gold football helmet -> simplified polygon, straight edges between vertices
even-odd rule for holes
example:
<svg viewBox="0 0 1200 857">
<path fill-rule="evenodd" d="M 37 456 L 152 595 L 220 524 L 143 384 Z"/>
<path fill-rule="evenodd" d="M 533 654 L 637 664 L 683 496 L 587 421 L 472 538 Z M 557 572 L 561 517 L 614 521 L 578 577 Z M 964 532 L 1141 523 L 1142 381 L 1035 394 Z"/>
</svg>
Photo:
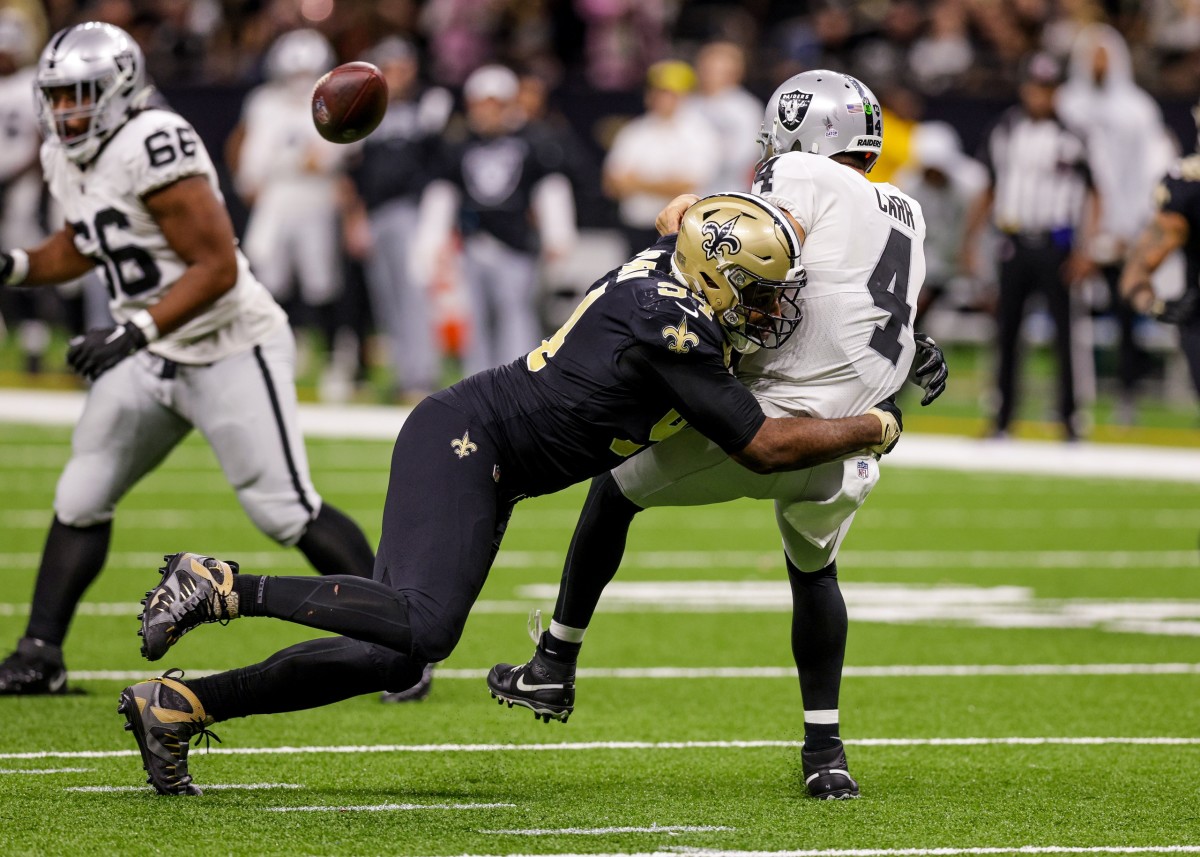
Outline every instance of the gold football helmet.
<svg viewBox="0 0 1200 857">
<path fill-rule="evenodd" d="M 711 306 L 735 349 L 743 352 L 778 347 L 793 333 L 801 318 L 798 294 L 808 279 L 800 261 L 801 242 L 793 224 L 780 208 L 749 194 L 729 193 L 703 197 L 684 212 L 672 261 L 676 275 Z"/>
</svg>

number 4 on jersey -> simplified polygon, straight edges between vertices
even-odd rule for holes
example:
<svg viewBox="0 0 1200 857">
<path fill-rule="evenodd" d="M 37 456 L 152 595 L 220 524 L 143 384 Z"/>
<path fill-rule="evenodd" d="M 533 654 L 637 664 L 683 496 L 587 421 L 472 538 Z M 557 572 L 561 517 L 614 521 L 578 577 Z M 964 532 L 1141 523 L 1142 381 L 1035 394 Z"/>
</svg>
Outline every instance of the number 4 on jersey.
<svg viewBox="0 0 1200 857">
<path fill-rule="evenodd" d="M 911 256 L 911 238 L 892 228 L 884 249 L 866 284 L 876 306 L 887 311 L 890 316 L 885 325 L 875 327 L 869 346 L 895 366 L 902 351 L 902 346 L 899 341 L 901 331 L 911 323 L 912 308 L 907 301 Z"/>
</svg>

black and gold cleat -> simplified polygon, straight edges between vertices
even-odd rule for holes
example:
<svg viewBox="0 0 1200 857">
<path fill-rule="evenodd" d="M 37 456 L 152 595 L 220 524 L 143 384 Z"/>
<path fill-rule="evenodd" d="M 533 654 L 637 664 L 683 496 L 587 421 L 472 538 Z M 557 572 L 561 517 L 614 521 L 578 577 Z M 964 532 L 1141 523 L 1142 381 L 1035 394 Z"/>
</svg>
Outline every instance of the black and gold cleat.
<svg viewBox="0 0 1200 857">
<path fill-rule="evenodd" d="M 233 577 L 238 571 L 238 563 L 190 553 L 163 556 L 166 563 L 159 571 L 163 580 L 150 591 L 142 602 L 145 610 L 138 616 L 142 623 L 138 633 L 143 639 L 141 652 L 149 661 L 158 660 L 186 633 L 199 624 L 210 622 L 225 623 L 238 616 L 238 596 L 233 590 Z"/>
<path fill-rule="evenodd" d="M 179 670 L 169 670 L 161 676 L 126 688 L 120 693 L 118 711 L 126 717 L 125 729 L 132 732 L 137 743 L 149 782 L 159 794 L 196 796 L 202 793 L 199 787 L 195 786 L 188 771 L 188 752 L 190 738 L 204 736 L 221 740 L 205 728 L 213 723 L 197 697 L 179 679 L 184 674 Z"/>
</svg>

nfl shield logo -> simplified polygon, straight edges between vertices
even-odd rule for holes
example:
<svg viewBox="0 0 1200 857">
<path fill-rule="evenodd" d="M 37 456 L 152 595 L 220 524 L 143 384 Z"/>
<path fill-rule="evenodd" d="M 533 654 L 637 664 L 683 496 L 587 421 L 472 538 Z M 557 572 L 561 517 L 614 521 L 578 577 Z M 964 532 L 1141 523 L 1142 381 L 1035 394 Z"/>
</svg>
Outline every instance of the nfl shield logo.
<svg viewBox="0 0 1200 857">
<path fill-rule="evenodd" d="M 860 479 L 867 479 L 869 476 L 869 466 L 868 462 L 864 460 L 857 461 L 857 472 Z"/>
<path fill-rule="evenodd" d="M 795 131 L 803 121 L 812 99 L 812 93 L 797 91 L 791 91 L 781 95 L 778 106 L 778 113 L 780 121 L 784 128 L 789 131 Z"/>
</svg>

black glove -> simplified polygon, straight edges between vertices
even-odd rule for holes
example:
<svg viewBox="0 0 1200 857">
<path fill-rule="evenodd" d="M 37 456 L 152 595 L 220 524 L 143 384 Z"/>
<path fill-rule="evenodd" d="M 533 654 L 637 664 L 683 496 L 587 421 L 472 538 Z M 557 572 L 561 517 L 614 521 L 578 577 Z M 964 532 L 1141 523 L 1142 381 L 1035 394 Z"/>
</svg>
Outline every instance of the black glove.
<svg viewBox="0 0 1200 857">
<path fill-rule="evenodd" d="M 1200 290 L 1188 289 L 1180 298 L 1166 301 L 1156 301 L 1152 308 L 1151 313 L 1154 318 L 1165 323 L 1177 325 L 1182 324 L 1192 319 L 1200 308 Z"/>
<path fill-rule="evenodd" d="M 131 321 L 119 326 L 91 330 L 84 335 L 71 339 L 66 361 L 78 374 L 93 381 L 124 359 L 147 345 L 147 338 L 140 328 Z"/>
<path fill-rule="evenodd" d="M 6 284 L 13 271 L 14 265 L 14 260 L 12 255 L 6 251 L 0 251 L 0 284 Z"/>
<path fill-rule="evenodd" d="M 882 437 L 879 443 L 869 447 L 869 450 L 877 455 L 884 455 L 891 451 L 896 445 L 903 430 L 902 413 L 896 404 L 893 396 L 878 403 L 867 412 L 873 413 L 880 419 L 882 426 Z"/>
<path fill-rule="evenodd" d="M 931 337 L 922 333 L 914 333 L 916 351 L 910 376 L 910 381 L 924 389 L 925 393 L 920 404 L 927 407 L 945 391 L 948 374 L 948 368 L 943 351 Z"/>
</svg>

